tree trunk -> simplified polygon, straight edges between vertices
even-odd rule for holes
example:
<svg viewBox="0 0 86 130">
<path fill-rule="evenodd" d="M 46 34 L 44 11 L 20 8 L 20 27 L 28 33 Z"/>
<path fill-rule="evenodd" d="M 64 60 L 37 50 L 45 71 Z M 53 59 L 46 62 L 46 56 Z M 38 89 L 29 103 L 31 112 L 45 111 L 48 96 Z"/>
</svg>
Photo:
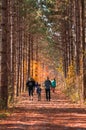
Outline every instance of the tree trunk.
<svg viewBox="0 0 86 130">
<path fill-rule="evenodd" d="M 1 60 L 1 98 L 2 102 L 1 107 L 3 108 L 7 108 L 8 104 L 8 75 L 7 60 L 7 51 L 8 47 L 7 49 L 8 45 L 7 47 L 8 42 L 7 38 L 8 28 L 7 29 L 8 25 L 8 9 L 7 11 L 8 7 L 8 0 L 2 0 L 2 45 L 1 49 L 2 47 Z"/>
<path fill-rule="evenodd" d="M 86 18 L 85 14 L 86 16 L 86 1 L 84 0 L 82 2 L 81 0 L 82 8 L 82 42 L 83 46 L 82 44 L 83 49 L 82 47 L 83 51 L 82 49 L 83 53 L 83 97 L 85 101 L 86 98 L 86 40 L 85 42 L 86 36 L 85 32 L 86 26 L 85 16 Z"/>
</svg>

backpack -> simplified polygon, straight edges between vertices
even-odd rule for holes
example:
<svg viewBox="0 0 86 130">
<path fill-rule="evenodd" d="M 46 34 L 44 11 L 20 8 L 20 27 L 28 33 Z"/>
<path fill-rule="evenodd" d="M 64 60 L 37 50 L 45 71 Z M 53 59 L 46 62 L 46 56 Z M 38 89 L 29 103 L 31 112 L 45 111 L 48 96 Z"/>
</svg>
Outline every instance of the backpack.
<svg viewBox="0 0 86 130">
<path fill-rule="evenodd" d="M 32 87 L 33 86 L 33 82 L 32 81 L 28 81 L 26 84 L 27 87 Z"/>
</svg>

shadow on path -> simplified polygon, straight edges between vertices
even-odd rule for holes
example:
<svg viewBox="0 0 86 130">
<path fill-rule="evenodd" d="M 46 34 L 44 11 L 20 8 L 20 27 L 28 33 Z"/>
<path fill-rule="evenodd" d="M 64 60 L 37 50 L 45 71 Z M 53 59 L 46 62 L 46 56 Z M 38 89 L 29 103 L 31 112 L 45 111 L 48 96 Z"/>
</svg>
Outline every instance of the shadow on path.
<svg viewBox="0 0 86 130">
<path fill-rule="evenodd" d="M 34 99 L 33 101 L 29 101 L 27 93 L 23 94 L 16 105 L 16 106 L 12 114 L 7 119 L 3 120 L 0 121 L 0 130 L 86 130 L 86 109 L 84 108 L 80 108 L 80 105 L 78 104 L 73 104 L 65 98 L 61 93 L 60 95 L 57 91 L 57 94 L 53 94 L 52 92 L 52 100 L 49 102 L 45 101 L 45 95 L 43 92 L 42 97 L 42 101 L 37 101 L 37 97 L 35 93 Z M 64 97 L 64 99 L 62 98 Z"/>
</svg>

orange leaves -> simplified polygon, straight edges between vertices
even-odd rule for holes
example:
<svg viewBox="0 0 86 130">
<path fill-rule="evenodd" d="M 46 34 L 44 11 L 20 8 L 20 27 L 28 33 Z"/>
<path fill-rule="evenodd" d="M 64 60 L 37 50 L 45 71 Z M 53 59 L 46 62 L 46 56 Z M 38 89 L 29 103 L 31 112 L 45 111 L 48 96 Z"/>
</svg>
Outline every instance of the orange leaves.
<svg viewBox="0 0 86 130">
<path fill-rule="evenodd" d="M 76 79 L 75 70 L 75 68 L 73 64 L 71 63 L 69 67 L 68 66 L 68 71 L 66 80 L 67 86 L 70 86 L 74 84 Z"/>
</svg>

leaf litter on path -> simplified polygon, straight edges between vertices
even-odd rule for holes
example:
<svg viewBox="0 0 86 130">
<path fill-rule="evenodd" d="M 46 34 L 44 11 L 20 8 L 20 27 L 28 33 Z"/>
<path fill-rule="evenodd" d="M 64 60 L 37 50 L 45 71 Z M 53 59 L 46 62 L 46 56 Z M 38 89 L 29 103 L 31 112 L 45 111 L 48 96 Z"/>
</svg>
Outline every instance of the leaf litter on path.
<svg viewBox="0 0 86 130">
<path fill-rule="evenodd" d="M 42 100 L 40 101 L 37 100 L 37 96 L 35 92 L 33 101 L 30 101 L 27 93 L 22 94 L 17 100 L 18 100 L 13 111 L 10 116 L 9 116 L 5 119 L 1 119 L 0 122 L 0 130 L 86 130 L 86 111 L 85 107 L 81 106 L 81 104 L 74 104 L 69 101 L 64 95 L 65 94 L 60 93 L 60 91 L 58 91 L 54 94 L 55 93 L 51 93 L 51 97 L 52 97 L 51 101 L 46 101 L 45 98 L 45 94 L 43 90 L 42 93 Z"/>
</svg>

